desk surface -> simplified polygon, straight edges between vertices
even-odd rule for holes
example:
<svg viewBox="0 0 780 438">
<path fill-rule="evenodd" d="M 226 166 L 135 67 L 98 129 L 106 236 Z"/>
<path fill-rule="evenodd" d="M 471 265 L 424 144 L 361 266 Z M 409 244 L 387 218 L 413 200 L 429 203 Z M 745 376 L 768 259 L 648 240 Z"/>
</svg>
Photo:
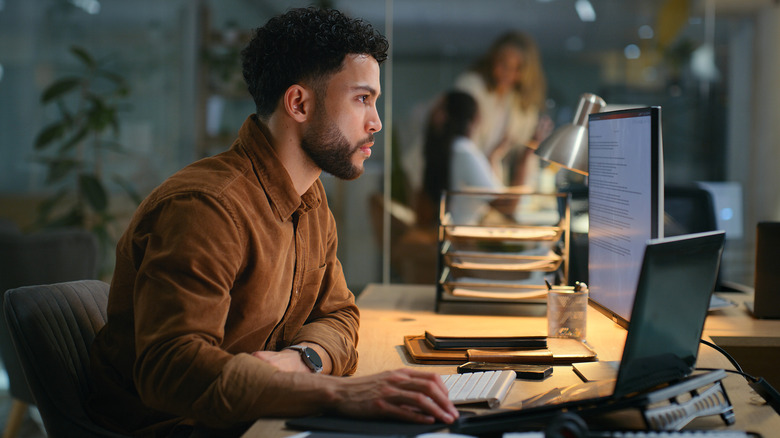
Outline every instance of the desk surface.
<svg viewBox="0 0 780 438">
<path fill-rule="evenodd" d="M 409 362 L 402 346 L 403 335 L 422 334 L 426 330 L 443 332 L 468 331 L 507 335 L 546 333 L 546 307 L 542 304 L 514 305 L 469 305 L 450 303 L 443 305 L 440 313 L 434 313 L 435 291 L 434 286 L 408 285 L 369 285 L 357 299 L 362 314 L 358 349 L 360 360 L 356 375 L 366 375 L 402 367 L 418 367 L 442 374 L 455 373 L 455 367 L 447 365 L 420 365 Z M 731 375 L 723 381 L 735 410 L 736 422 L 734 428 L 758 432 L 768 438 L 780 429 L 780 416 L 749 388 L 742 377 Z M 780 321 L 757 321 L 747 316 L 744 305 L 715 312 L 708 317 L 705 327 L 705 336 L 741 336 L 747 338 L 773 338 L 780 332 Z M 598 354 L 600 360 L 619 360 L 627 332 L 594 309 L 589 307 L 587 334 L 588 342 Z M 556 366 L 551 377 L 541 382 L 517 380 L 502 407 L 519 406 L 520 400 L 547 390 L 581 382 L 569 366 Z M 244 438 L 263 437 L 281 437 L 295 435 L 296 431 L 285 429 L 283 419 L 260 419 L 244 434 Z M 701 347 L 697 367 L 732 368 L 726 359 L 710 347 Z M 718 417 L 696 419 L 692 426 L 704 428 L 723 428 L 725 423 Z"/>
</svg>

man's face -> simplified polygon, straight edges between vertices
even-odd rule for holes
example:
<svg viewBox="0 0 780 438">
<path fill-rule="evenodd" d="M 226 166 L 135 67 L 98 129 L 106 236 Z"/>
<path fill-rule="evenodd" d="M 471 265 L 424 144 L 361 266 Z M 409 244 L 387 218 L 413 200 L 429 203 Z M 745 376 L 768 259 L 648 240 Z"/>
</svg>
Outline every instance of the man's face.
<svg viewBox="0 0 780 438">
<path fill-rule="evenodd" d="M 374 142 L 373 134 L 381 130 L 382 126 L 376 108 L 376 101 L 380 93 L 379 66 L 373 57 L 366 55 L 347 55 L 344 62 L 344 68 L 330 77 L 325 86 L 325 95 L 320 91 L 315 102 L 315 106 L 310 123 L 306 127 L 301 138 L 301 147 L 317 167 L 339 178 L 349 180 L 357 178 L 363 173 L 365 159 L 371 156 L 371 147 Z"/>
</svg>

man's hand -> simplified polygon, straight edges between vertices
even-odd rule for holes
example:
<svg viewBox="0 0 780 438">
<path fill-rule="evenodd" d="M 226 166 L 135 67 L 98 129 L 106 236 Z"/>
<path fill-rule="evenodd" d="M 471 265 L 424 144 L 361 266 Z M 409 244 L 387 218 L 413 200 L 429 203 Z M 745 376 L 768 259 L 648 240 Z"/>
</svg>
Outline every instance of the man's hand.
<svg viewBox="0 0 780 438">
<path fill-rule="evenodd" d="M 459 417 L 458 412 L 448 397 L 448 391 L 437 374 L 410 369 L 400 369 L 369 376 L 340 379 L 336 389 L 337 396 L 334 405 L 337 412 L 354 417 L 393 418 L 416 423 L 433 423 L 437 420 L 449 424 Z"/>
</svg>

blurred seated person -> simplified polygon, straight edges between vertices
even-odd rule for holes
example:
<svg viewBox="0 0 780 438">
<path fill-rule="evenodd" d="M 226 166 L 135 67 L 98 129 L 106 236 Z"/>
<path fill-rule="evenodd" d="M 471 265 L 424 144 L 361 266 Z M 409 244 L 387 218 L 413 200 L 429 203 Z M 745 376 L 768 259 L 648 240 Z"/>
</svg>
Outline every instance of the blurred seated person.
<svg viewBox="0 0 780 438">
<path fill-rule="evenodd" d="M 469 94 L 461 91 L 453 90 L 444 94 L 432 109 L 425 132 L 424 151 L 424 172 L 422 184 L 422 192 L 418 204 L 418 224 L 423 227 L 434 226 L 438 223 L 438 207 L 443 190 L 460 191 L 467 189 L 483 189 L 487 191 L 500 191 L 505 187 L 493 172 L 487 158 L 480 150 L 471 137 L 479 117 L 477 101 Z M 451 210 L 454 216 L 460 219 L 466 217 L 472 206 L 460 204 Z"/>
</svg>

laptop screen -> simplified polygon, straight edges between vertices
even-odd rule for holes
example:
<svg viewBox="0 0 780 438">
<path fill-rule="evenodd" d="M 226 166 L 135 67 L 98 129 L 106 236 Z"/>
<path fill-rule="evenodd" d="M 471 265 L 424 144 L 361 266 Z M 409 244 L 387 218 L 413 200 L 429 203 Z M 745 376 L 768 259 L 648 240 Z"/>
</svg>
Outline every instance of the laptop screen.
<svg viewBox="0 0 780 438">
<path fill-rule="evenodd" d="M 616 395 L 622 395 L 689 375 L 694 366 L 712 291 L 716 282 L 724 241 L 724 231 L 716 231 L 648 241 L 646 248 L 625 345 L 615 388 Z"/>
</svg>

